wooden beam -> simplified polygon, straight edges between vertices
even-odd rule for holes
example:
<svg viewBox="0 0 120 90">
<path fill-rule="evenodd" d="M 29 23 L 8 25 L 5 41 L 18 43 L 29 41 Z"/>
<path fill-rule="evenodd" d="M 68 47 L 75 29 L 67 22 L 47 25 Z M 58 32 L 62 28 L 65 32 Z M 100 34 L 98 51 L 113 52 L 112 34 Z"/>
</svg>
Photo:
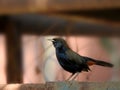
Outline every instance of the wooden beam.
<svg viewBox="0 0 120 90">
<path fill-rule="evenodd" d="M 4 33 L 5 32 L 5 28 L 8 21 L 8 18 L 5 16 L 0 16 L 0 33 Z"/>
<path fill-rule="evenodd" d="M 118 0 L 0 0 L 0 14 L 12 14 L 25 13 L 38 12 L 42 13 L 57 12 L 66 11 L 81 10 L 92 10 L 107 9 L 120 8 L 120 1 Z"/>
<path fill-rule="evenodd" d="M 40 84 L 14 84 L 0 85 L 0 90 L 120 90 L 120 82 L 83 82 L 85 83 L 81 82 L 51 82 L 52 83 Z M 72 83 L 72 85 L 70 84 Z"/>
<path fill-rule="evenodd" d="M 19 24 L 20 32 L 24 34 L 28 34 L 43 35 L 88 35 L 105 36 L 120 36 L 120 23 L 118 22 L 113 22 L 115 23 L 111 22 L 111 23 L 108 21 L 102 21 L 90 19 L 86 18 L 88 19 L 80 18 L 81 19 L 74 18 L 72 19 L 68 17 L 69 18 L 64 17 L 66 18 L 51 17 L 47 16 L 33 15 L 16 15 L 18 16 L 13 16 L 9 17 L 15 22 L 13 23 L 17 23 Z"/>
<path fill-rule="evenodd" d="M 7 79 L 7 83 L 22 83 L 23 77 L 22 79 L 23 75 L 22 77 L 23 73 L 22 75 L 23 72 L 22 67 L 23 69 L 22 64 L 21 49 L 21 35 L 18 30 L 17 26 L 15 26 L 15 24 L 11 21 L 9 21 L 9 19 L 6 19 L 6 24 L 5 29 L 4 27 L 5 31 L 6 39 L 7 55 L 7 63 L 6 67 Z M 7 21 L 8 20 L 8 23 Z"/>
<path fill-rule="evenodd" d="M 109 20 L 110 22 L 115 21 L 119 21 L 120 23 L 120 9 L 108 9 L 100 10 L 96 10 L 92 9 L 94 10 L 90 10 L 76 11 L 63 12 L 55 13 L 50 13 L 46 15 L 57 16 L 63 16 L 70 17 L 72 20 L 73 16 L 75 17 L 82 18 L 80 17 L 86 18 L 90 19 L 88 18 L 98 19 L 105 20 L 103 21 Z"/>
</svg>

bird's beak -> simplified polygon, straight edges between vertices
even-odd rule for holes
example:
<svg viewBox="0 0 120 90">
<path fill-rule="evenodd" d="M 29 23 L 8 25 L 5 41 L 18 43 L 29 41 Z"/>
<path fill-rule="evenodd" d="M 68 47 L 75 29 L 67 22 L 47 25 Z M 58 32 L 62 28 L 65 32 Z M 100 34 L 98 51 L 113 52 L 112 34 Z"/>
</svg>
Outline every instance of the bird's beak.
<svg viewBox="0 0 120 90">
<path fill-rule="evenodd" d="M 51 39 L 47 39 L 52 42 L 55 40 Z"/>
</svg>

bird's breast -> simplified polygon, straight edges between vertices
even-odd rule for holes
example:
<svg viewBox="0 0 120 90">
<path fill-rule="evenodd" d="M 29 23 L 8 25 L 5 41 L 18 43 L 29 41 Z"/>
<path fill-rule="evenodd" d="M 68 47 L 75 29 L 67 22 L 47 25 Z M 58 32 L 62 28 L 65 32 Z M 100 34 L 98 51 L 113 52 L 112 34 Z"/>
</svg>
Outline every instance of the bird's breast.
<svg viewBox="0 0 120 90">
<path fill-rule="evenodd" d="M 66 53 L 61 52 L 63 53 L 57 52 L 56 51 L 56 55 L 59 63 L 62 67 L 64 69 L 68 71 L 73 73 L 76 72 L 78 71 L 76 70 L 80 67 L 76 64 L 74 63 L 76 62 L 72 62 L 71 59 L 70 61 L 67 55 L 66 54 Z"/>
<path fill-rule="evenodd" d="M 59 62 L 61 65 L 66 64 L 68 63 L 67 56 L 63 53 L 56 53 L 57 58 Z"/>
</svg>

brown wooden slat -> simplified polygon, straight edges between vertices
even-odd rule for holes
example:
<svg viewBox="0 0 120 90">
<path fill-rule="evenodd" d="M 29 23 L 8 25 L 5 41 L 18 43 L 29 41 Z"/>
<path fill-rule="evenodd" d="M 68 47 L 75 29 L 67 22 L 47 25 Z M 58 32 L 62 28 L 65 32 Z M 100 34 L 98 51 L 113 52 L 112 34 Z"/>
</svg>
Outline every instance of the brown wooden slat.
<svg viewBox="0 0 120 90">
<path fill-rule="evenodd" d="M 68 17 L 67 19 L 66 17 L 64 18 L 52 17 L 36 15 L 19 15 L 15 16 L 11 16 L 11 19 L 13 19 L 14 23 L 18 23 L 19 24 L 20 32 L 24 33 L 22 34 L 27 34 L 44 35 L 88 35 L 105 36 L 120 36 L 120 23 L 118 22 L 115 23 L 111 22 L 112 23 L 106 21 L 102 22 L 98 20 L 98 22 L 96 19 L 96 21 L 89 19 L 83 19 L 85 18 L 79 19 L 75 18 L 75 20 Z"/>
<path fill-rule="evenodd" d="M 10 14 L 23 13 L 38 12 L 44 13 L 49 12 L 60 11 L 64 11 L 79 10 L 83 10 L 104 9 L 116 8 L 120 8 L 120 0 L 0 0 L 0 14 Z"/>
<path fill-rule="evenodd" d="M 52 9 L 53 10 L 60 11 L 75 10 L 83 10 L 98 9 L 103 9 L 112 8 L 116 8 L 120 7 L 120 1 L 118 0 L 113 0 L 115 1 L 111 0 L 48 0 L 49 10 Z"/>
<path fill-rule="evenodd" d="M 10 21 L 8 21 L 4 29 L 5 29 L 6 40 L 7 54 L 7 63 L 6 67 L 7 79 L 7 83 L 22 83 L 23 78 L 22 74 L 23 76 L 22 72 L 23 74 L 22 68 L 22 64 L 21 49 L 21 35 L 18 31 L 17 29 L 19 29 Z"/>
</svg>

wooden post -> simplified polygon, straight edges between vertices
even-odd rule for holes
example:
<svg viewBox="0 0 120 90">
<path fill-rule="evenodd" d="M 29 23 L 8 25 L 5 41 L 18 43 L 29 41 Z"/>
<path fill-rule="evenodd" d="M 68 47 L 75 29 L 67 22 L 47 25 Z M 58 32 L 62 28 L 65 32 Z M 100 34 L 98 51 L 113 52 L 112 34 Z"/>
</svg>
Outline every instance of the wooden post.
<svg viewBox="0 0 120 90">
<path fill-rule="evenodd" d="M 21 34 L 16 30 L 18 29 L 13 22 L 12 22 L 8 20 L 5 30 L 6 30 L 5 35 L 6 33 L 6 39 L 7 55 L 7 66 L 6 64 L 7 68 L 6 66 L 7 76 L 7 83 L 22 83 L 22 64 L 21 49 Z"/>
</svg>

